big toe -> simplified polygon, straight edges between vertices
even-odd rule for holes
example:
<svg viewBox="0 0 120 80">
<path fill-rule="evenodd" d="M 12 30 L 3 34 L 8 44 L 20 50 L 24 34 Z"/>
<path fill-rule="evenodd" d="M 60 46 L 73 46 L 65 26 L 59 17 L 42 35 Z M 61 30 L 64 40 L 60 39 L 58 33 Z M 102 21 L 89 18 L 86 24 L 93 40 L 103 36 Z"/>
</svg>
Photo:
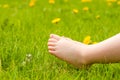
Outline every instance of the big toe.
<svg viewBox="0 0 120 80">
<path fill-rule="evenodd" d="M 51 34 L 50 37 L 51 38 L 53 38 L 57 40 L 60 40 L 62 38 L 60 36 L 55 34 Z"/>
</svg>

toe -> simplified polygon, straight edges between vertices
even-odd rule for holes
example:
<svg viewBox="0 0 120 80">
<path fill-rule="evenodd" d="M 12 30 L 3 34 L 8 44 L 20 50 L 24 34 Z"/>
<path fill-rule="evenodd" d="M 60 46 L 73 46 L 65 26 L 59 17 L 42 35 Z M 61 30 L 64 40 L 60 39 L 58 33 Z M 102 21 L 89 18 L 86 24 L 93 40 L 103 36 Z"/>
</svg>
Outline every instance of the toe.
<svg viewBox="0 0 120 80">
<path fill-rule="evenodd" d="M 50 42 L 57 42 L 57 40 L 53 38 L 51 38 L 47 41 Z"/>
<path fill-rule="evenodd" d="M 48 46 L 55 46 L 56 44 L 57 43 L 49 42 L 48 41 Z"/>
<path fill-rule="evenodd" d="M 48 49 L 52 51 L 55 51 L 55 47 L 53 46 L 48 46 Z"/>
<path fill-rule="evenodd" d="M 60 40 L 61 38 L 61 37 L 55 34 L 51 34 L 50 37 L 56 39 L 56 40 Z"/>
<path fill-rule="evenodd" d="M 49 53 L 54 54 L 56 53 L 56 51 L 50 50 L 49 49 Z"/>
</svg>

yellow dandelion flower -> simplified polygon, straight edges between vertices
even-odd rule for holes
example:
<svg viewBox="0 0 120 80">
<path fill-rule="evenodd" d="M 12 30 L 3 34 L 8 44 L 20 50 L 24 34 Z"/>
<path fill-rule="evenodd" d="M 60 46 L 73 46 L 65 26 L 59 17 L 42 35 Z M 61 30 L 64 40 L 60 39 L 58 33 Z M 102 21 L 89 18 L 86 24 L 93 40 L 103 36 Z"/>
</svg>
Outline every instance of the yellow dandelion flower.
<svg viewBox="0 0 120 80">
<path fill-rule="evenodd" d="M 78 9 L 73 9 L 73 13 L 77 14 L 79 12 Z"/>
<path fill-rule="evenodd" d="M 64 2 L 68 2 L 68 0 L 64 0 Z"/>
<path fill-rule="evenodd" d="M 88 7 L 84 7 L 83 10 L 84 11 L 88 11 L 90 9 Z"/>
<path fill-rule="evenodd" d="M 32 7 L 36 4 L 34 2 L 30 2 L 29 5 L 31 7 Z"/>
<path fill-rule="evenodd" d="M 86 36 L 83 41 L 84 44 L 90 44 L 91 42 L 91 37 L 90 36 Z"/>
<path fill-rule="evenodd" d="M 56 18 L 52 20 L 53 25 L 54 24 L 58 24 L 56 23 L 60 22 L 61 19 L 60 18 Z"/>
<path fill-rule="evenodd" d="M 50 5 L 51 4 L 55 4 L 55 0 L 49 0 Z"/>
<path fill-rule="evenodd" d="M 29 4 L 30 8 L 31 7 L 35 6 L 36 0 L 31 0 Z"/>
<path fill-rule="evenodd" d="M 98 15 L 97 14 L 96 19 L 99 19 L 100 17 L 100 15 Z"/>
<path fill-rule="evenodd" d="M 118 0 L 107 0 L 107 2 L 116 2 Z"/>
<path fill-rule="evenodd" d="M 8 4 L 4 4 L 3 7 L 4 8 L 9 8 L 9 5 Z"/>
<path fill-rule="evenodd" d="M 97 42 L 93 42 L 92 44 L 97 44 Z"/>
<path fill-rule="evenodd" d="M 120 5 L 120 1 L 118 1 L 117 4 Z"/>
<path fill-rule="evenodd" d="M 91 2 L 93 0 L 81 0 L 81 2 L 86 3 L 87 2 Z"/>
<path fill-rule="evenodd" d="M 107 6 L 112 6 L 112 3 L 110 2 L 106 3 L 109 5 Z"/>
</svg>

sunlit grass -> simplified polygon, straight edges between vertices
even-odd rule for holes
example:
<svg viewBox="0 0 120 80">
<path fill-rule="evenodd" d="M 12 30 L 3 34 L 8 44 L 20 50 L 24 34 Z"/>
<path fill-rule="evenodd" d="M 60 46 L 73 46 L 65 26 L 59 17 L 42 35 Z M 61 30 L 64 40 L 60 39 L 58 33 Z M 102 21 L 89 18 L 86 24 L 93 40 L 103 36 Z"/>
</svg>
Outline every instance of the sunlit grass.
<svg viewBox="0 0 120 80">
<path fill-rule="evenodd" d="M 15 0 L 10 1 L 8 0 L 1 0 L 0 3 L 1 7 L 0 8 L 0 80 L 118 80 L 120 77 L 119 78 L 120 67 L 119 63 L 115 64 L 96 64 L 92 65 L 89 69 L 77 69 L 74 67 L 64 62 L 49 54 L 47 48 L 47 42 L 51 33 L 54 33 L 63 36 L 63 35 L 71 38 L 75 40 L 83 42 L 84 38 L 89 35 L 91 40 L 95 42 L 99 42 L 120 32 L 120 23 L 119 25 L 120 19 L 120 6 L 119 6 L 117 1 L 112 3 L 113 4 L 109 7 L 106 0 L 90 0 L 90 3 L 83 3 L 79 0 L 55 0 L 55 3 L 51 5 L 48 0 L 37 0 L 33 7 L 29 6 L 30 1 L 28 0 L 23 0 L 19 1 Z M 59 18 L 58 22 L 54 24 L 51 21 L 56 18 Z M 30 61 L 27 61 L 26 55 L 27 55 L 30 54 L 31 56 Z M 73 9 L 77 9 L 79 12 L 76 14 L 73 13 Z M 89 9 L 90 10 L 84 11 L 83 9 L 86 5 Z M 10 7 L 4 8 L 2 7 L 7 4 Z M 26 61 L 25 63 L 23 62 Z"/>
</svg>

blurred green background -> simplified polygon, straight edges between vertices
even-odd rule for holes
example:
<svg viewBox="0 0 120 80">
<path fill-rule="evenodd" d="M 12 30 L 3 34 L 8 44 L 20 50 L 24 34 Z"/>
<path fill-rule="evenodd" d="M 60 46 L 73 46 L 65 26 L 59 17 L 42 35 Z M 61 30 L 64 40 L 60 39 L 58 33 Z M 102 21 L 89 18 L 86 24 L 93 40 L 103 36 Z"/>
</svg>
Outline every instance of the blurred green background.
<svg viewBox="0 0 120 80">
<path fill-rule="evenodd" d="M 120 65 L 119 63 L 113 64 L 96 64 L 92 65 L 89 69 L 77 69 L 69 64 L 66 63 L 49 54 L 47 48 L 47 42 L 51 33 L 54 33 L 62 36 L 66 36 L 71 38 L 75 40 L 83 42 L 83 41 L 86 36 L 90 36 L 92 41 L 97 42 L 99 42 L 112 36 L 120 32 L 120 1 L 118 0 L 30 0 L 0 0 L 0 80 L 118 80 L 120 77 L 119 78 L 120 70 Z M 57 18 L 61 19 L 57 21 L 56 20 Z M 52 21 L 55 20 L 54 24 Z"/>
</svg>

